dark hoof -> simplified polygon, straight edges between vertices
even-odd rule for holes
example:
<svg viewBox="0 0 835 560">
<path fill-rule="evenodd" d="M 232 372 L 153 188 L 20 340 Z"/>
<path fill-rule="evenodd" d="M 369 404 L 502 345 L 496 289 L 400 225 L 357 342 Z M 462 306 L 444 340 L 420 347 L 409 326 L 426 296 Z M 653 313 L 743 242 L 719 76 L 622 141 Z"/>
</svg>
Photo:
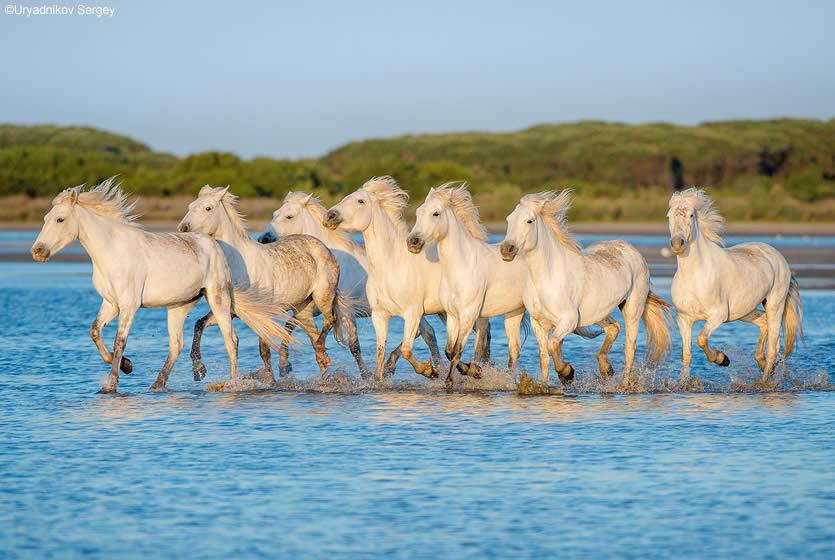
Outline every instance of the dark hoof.
<svg viewBox="0 0 835 560">
<path fill-rule="evenodd" d="M 720 366 L 724 367 L 728 367 L 730 363 L 728 356 L 723 353 L 720 353 L 722 360 L 717 362 Z"/>
<path fill-rule="evenodd" d="M 292 364 L 288 363 L 286 365 L 282 366 L 279 367 L 279 376 L 281 377 L 285 377 L 291 373 L 293 368 L 292 369 Z"/>
<path fill-rule="evenodd" d="M 158 393 L 162 393 L 167 392 L 167 389 L 165 385 L 156 382 L 149 387 L 149 392 Z"/>
<path fill-rule="evenodd" d="M 606 367 L 601 367 L 600 370 L 601 376 L 604 378 L 609 378 L 613 376 L 614 374 L 614 369 L 612 365 L 608 363 Z"/>
<path fill-rule="evenodd" d="M 205 366 L 201 361 L 193 365 L 193 376 L 195 381 L 200 381 L 204 379 L 206 374 L 207 370 Z"/>
<path fill-rule="evenodd" d="M 449 392 L 453 391 L 454 383 L 452 378 L 450 375 L 445 381 L 445 390 Z"/>
<path fill-rule="evenodd" d="M 562 383 L 567 384 L 572 383 L 575 377 L 575 371 L 573 367 L 569 364 L 567 364 L 568 373 L 564 374 L 561 371 L 559 374 L 560 379 Z"/>
<path fill-rule="evenodd" d="M 466 369 L 463 374 L 469 377 L 476 379 L 482 379 L 482 367 L 476 363 L 472 362 L 467 365 Z"/>
<path fill-rule="evenodd" d="M 120 368 L 123 373 L 128 374 L 132 373 L 133 369 L 131 360 L 123 356 L 120 363 Z"/>
</svg>

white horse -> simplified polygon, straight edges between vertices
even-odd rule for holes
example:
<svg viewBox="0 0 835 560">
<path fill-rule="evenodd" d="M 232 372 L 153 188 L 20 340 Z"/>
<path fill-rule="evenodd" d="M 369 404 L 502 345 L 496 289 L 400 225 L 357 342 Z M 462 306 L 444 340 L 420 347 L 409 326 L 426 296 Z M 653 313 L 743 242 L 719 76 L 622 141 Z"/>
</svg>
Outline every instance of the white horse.
<svg viewBox="0 0 835 560">
<path fill-rule="evenodd" d="M 275 339 L 288 340 L 289 336 L 285 329 L 271 320 L 274 315 L 282 316 L 276 306 L 265 302 L 258 291 L 232 288 L 231 273 L 221 250 L 210 237 L 200 234 L 154 234 L 140 229 L 132 212 L 135 204 L 130 204 L 112 177 L 87 192 L 80 187 L 65 190 L 56 197 L 44 219 L 44 225 L 31 250 L 34 260 L 44 262 L 77 238 L 90 256 L 93 266 L 93 285 L 102 298 L 100 310 L 90 329 L 90 335 L 105 363 L 111 364 L 111 373 L 102 388 L 102 392 L 116 392 L 120 370 L 130 374 L 134 366 L 123 354 L 136 311 L 141 307 L 168 307 L 169 354 L 151 390 L 164 390 L 171 370 L 183 347 L 183 323 L 190 310 L 205 296 L 219 323 L 230 362 L 230 378 L 237 377 L 237 337 L 232 326 L 232 313 L 236 314 L 268 343 L 277 348 Z M 119 321 L 113 353 L 101 341 L 101 330 L 118 315 Z"/>
<path fill-rule="evenodd" d="M 562 343 L 565 336 L 577 328 L 597 324 L 605 331 L 605 338 L 598 355 L 599 372 L 605 377 L 614 372 L 607 355 L 620 330 L 619 324 L 609 316 L 618 306 L 623 316 L 626 331 L 624 381 L 631 379 L 639 325 L 642 316 L 647 330 L 647 351 L 650 364 L 657 364 L 667 355 L 670 346 L 669 319 L 669 305 L 651 291 L 648 267 L 640 253 L 631 245 L 623 241 L 602 242 L 583 249 L 566 228 L 565 217 L 572 201 L 570 189 L 559 193 L 552 191 L 524 196 L 507 219 L 507 235 L 501 246 L 502 257 L 512 261 L 520 252 L 525 255 L 528 268 L 524 299 L 539 346 L 542 381 L 548 382 L 549 350 L 554 358 L 556 371 L 563 380 L 570 379 L 574 372 L 573 366 L 562 360 Z"/>
<path fill-rule="evenodd" d="M 262 243 L 270 243 L 275 241 L 281 236 L 300 234 L 310 235 L 320 240 L 332 251 L 340 266 L 339 290 L 353 299 L 356 303 L 354 308 L 357 316 L 367 317 L 371 314 L 366 293 L 366 286 L 368 274 L 368 261 L 364 247 L 354 241 L 345 230 L 325 228 L 323 224 L 328 209 L 312 193 L 290 192 L 286 195 L 281 207 L 274 212 L 270 223 L 258 239 Z M 425 318 L 421 318 L 419 330 L 427 345 L 436 356 L 438 353 L 434 330 Z M 392 371 L 401 353 L 401 346 L 398 346 L 386 361 L 386 371 Z M 363 362 L 360 366 L 361 373 L 365 376 L 367 369 Z M 359 347 L 355 353 L 360 354 Z"/>
<path fill-rule="evenodd" d="M 417 373 L 430 378 L 439 377 L 431 361 L 423 363 L 413 355 L 413 341 L 425 315 L 438 314 L 444 311 L 439 294 L 441 267 L 434 251 L 416 258 L 408 252 L 406 245 L 407 230 L 402 215 L 408 201 L 408 194 L 390 177 L 378 177 L 370 180 L 328 211 L 323 224 L 330 229 L 340 228 L 349 232 L 361 232 L 364 239 L 368 262 L 368 278 L 366 290 L 377 340 L 376 357 L 376 377 L 383 378 L 388 326 L 392 315 L 404 318 L 404 328 L 401 351 Z M 430 346 L 435 364 L 440 365 L 440 355 Z M 481 332 L 488 330 L 482 326 Z"/>
<path fill-rule="evenodd" d="M 276 243 L 265 245 L 250 238 L 245 227 L 245 221 L 236 208 L 237 197 L 228 192 L 228 188 L 213 188 L 207 185 L 200 190 L 198 198 L 189 205 L 189 210 L 178 226 L 181 232 L 198 231 L 209 235 L 217 241 L 226 257 L 232 272 L 233 281 L 247 287 L 252 286 L 268 294 L 274 303 L 293 310 L 296 322 L 309 337 L 316 351 L 316 359 L 322 373 L 326 372 L 330 362 L 325 346 L 326 335 L 335 323 L 335 314 L 342 315 L 341 319 L 351 315 L 350 307 L 345 300 L 340 300 L 337 288 L 339 277 L 339 266 L 331 252 L 317 239 L 304 235 L 289 236 Z M 215 324 L 213 313 L 209 314 L 196 323 L 192 350 L 193 368 L 197 378 L 205 374 L 205 367 L 200 360 L 200 341 L 204 327 Z M 266 374 L 272 377 L 269 347 L 262 338 L 259 347 Z M 351 321 L 343 320 L 352 346 L 356 347 L 356 331 L 350 327 Z M 313 318 L 318 308 L 323 313 L 323 327 L 319 332 Z M 289 371 L 285 353 L 280 358 L 280 374 Z"/>
<path fill-rule="evenodd" d="M 446 313 L 447 334 L 446 353 L 450 366 L 446 381 L 447 387 L 452 387 L 452 371 L 459 365 L 464 347 L 478 319 L 504 315 L 509 354 L 508 367 L 513 372 L 517 363 L 521 347 L 520 328 L 524 315 L 523 289 L 527 275 L 527 268 L 523 258 L 507 263 L 501 257 L 497 246 L 486 244 L 486 231 L 480 224 L 478 210 L 464 184 L 455 187 L 453 183 L 447 183 L 439 187 L 431 189 L 424 202 L 417 210 L 417 220 L 406 240 L 409 251 L 419 255 L 427 243 L 436 244 L 440 265 L 440 302 Z M 479 366 L 469 363 L 464 374 L 480 377 Z"/>
<path fill-rule="evenodd" d="M 671 293 L 682 340 L 682 362 L 685 367 L 690 365 L 692 328 L 695 321 L 705 321 L 697 342 L 709 361 L 724 366 L 729 366 L 729 359 L 723 352 L 712 349 L 709 344 L 710 335 L 723 323 L 739 320 L 754 323 L 761 330 L 754 359 L 763 373 L 761 383 L 767 383 L 779 354 L 781 324 L 784 332 L 785 359 L 791 355 L 798 337 L 802 337 L 802 306 L 797 283 L 784 257 L 775 248 L 763 243 L 745 243 L 725 249 L 720 236 L 723 220 L 704 191 L 692 187 L 672 196 L 668 215 L 670 234 L 670 247 L 677 257 L 677 270 L 673 279 Z M 757 307 L 764 305 L 764 312 Z"/>
</svg>

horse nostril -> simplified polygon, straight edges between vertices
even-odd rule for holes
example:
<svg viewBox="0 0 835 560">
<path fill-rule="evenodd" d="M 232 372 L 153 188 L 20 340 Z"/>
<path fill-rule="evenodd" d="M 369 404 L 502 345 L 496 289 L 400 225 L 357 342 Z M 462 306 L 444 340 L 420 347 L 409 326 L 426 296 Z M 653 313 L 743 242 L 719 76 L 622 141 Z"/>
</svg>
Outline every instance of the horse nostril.
<svg viewBox="0 0 835 560">
<path fill-rule="evenodd" d="M 180 224 L 178 228 L 180 232 L 187 232 L 189 231 L 189 227 L 188 224 Z"/>
</svg>

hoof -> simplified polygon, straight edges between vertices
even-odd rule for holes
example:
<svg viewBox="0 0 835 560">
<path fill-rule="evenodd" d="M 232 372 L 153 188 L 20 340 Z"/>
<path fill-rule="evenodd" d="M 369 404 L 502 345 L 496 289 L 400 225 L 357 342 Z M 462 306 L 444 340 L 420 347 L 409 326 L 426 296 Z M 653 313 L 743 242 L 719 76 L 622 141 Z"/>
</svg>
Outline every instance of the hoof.
<svg viewBox="0 0 835 560">
<path fill-rule="evenodd" d="M 605 364 L 599 364 L 599 372 L 603 378 L 608 378 L 614 375 L 614 369 L 611 363 L 606 362 Z"/>
<path fill-rule="evenodd" d="M 754 390 L 761 390 L 759 391 L 768 390 L 774 390 L 778 388 L 778 382 L 769 380 L 759 379 L 751 384 L 751 388 Z"/>
<path fill-rule="evenodd" d="M 205 378 L 207 370 L 205 366 L 201 361 L 193 365 L 193 376 L 195 381 L 200 381 Z"/>
<path fill-rule="evenodd" d="M 279 376 L 281 377 L 285 377 L 291 373 L 292 371 L 292 365 L 288 363 L 279 367 Z"/>
<path fill-rule="evenodd" d="M 167 392 L 167 390 L 166 386 L 160 383 L 155 382 L 155 383 L 150 386 L 149 391 L 149 392 L 158 393 L 162 393 Z"/>
<path fill-rule="evenodd" d="M 721 352 L 718 352 L 719 356 L 717 356 L 717 364 L 723 367 L 728 367 L 730 363 L 728 356 Z M 721 357 L 721 360 L 718 359 Z"/>
<path fill-rule="evenodd" d="M 474 362 L 470 362 L 462 374 L 475 379 L 482 379 L 482 367 L 478 364 Z"/>
<path fill-rule="evenodd" d="M 445 381 L 445 390 L 449 392 L 453 391 L 454 384 L 453 379 L 450 375 Z"/>
<path fill-rule="evenodd" d="M 562 371 L 558 372 L 561 382 L 566 384 L 570 384 L 574 380 L 575 376 L 575 372 L 574 368 L 570 364 L 566 364 Z"/>
<path fill-rule="evenodd" d="M 517 385 L 517 394 L 525 396 L 546 395 L 560 395 L 564 394 L 563 389 L 559 387 L 552 387 L 546 382 L 535 382 L 532 377 L 525 373 L 521 373 Z"/>
<path fill-rule="evenodd" d="M 120 363 L 120 369 L 123 373 L 128 374 L 132 373 L 133 369 L 131 360 L 123 356 Z"/>
<path fill-rule="evenodd" d="M 117 391 L 117 386 L 108 384 L 109 385 L 103 385 L 98 392 L 100 394 L 115 394 Z"/>
<path fill-rule="evenodd" d="M 437 379 L 439 376 L 438 371 L 431 365 L 427 365 L 417 373 L 429 379 Z"/>
</svg>

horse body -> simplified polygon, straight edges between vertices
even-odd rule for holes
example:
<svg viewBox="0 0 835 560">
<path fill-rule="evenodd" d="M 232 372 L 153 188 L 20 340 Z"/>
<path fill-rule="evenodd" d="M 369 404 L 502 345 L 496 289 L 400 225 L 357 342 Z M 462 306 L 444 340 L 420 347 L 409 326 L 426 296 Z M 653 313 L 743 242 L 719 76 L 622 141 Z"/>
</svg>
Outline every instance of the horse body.
<svg viewBox="0 0 835 560">
<path fill-rule="evenodd" d="M 330 362 L 325 347 L 325 337 L 336 321 L 335 313 L 350 313 L 349 309 L 340 308 L 337 296 L 339 269 L 336 260 L 327 248 L 315 238 L 303 235 L 290 236 L 272 244 L 263 245 L 250 238 L 246 231 L 243 220 L 235 208 L 235 198 L 224 189 L 205 186 L 179 225 L 180 231 L 201 231 L 215 239 L 226 257 L 234 282 L 246 287 L 253 287 L 270 295 L 274 303 L 294 311 L 296 321 L 309 337 L 316 351 L 316 356 L 321 372 L 325 372 Z M 200 358 L 200 341 L 204 327 L 215 324 L 211 313 L 196 323 L 192 351 L 193 367 L 198 378 L 206 373 Z M 265 371 L 272 374 L 269 348 L 262 339 L 259 345 Z M 280 358 L 281 373 L 289 371 L 286 348 L 282 348 Z M 316 310 L 320 310 L 324 318 L 322 330 L 318 331 L 313 318 Z M 356 332 L 348 332 L 354 347 L 356 344 Z"/>
<path fill-rule="evenodd" d="M 549 352 L 554 359 L 556 371 L 563 381 L 571 381 L 574 373 L 573 367 L 562 359 L 562 341 L 567 334 L 592 325 L 600 326 L 607 334 L 597 358 L 600 374 L 607 376 L 614 372 L 607 355 L 621 328 L 610 315 L 619 306 L 623 316 L 626 333 L 624 377 L 628 379 L 632 374 L 639 323 L 642 317 L 647 328 L 649 361 L 658 363 L 669 349 L 668 305 L 650 291 L 648 266 L 639 252 L 629 243 L 618 241 L 597 243 L 584 251 L 565 228 L 565 215 L 570 205 L 570 191 L 526 195 L 508 218 L 507 235 L 501 247 L 503 259 L 512 260 L 521 252 L 526 256 L 528 272 L 524 293 L 525 305 L 532 318 L 532 326 L 540 347 L 540 367 L 543 381 L 548 382 Z"/>
<path fill-rule="evenodd" d="M 521 346 L 519 331 L 524 312 L 523 292 L 528 271 L 523 258 L 509 263 L 502 260 L 497 247 L 486 244 L 486 235 L 479 222 L 478 211 L 464 185 L 456 187 L 447 184 L 435 189 L 431 189 L 424 203 L 417 211 L 417 222 L 407 238 L 407 246 L 412 253 L 420 254 L 427 244 L 436 245 L 440 267 L 440 302 L 447 316 L 447 336 L 446 353 L 451 362 L 447 380 L 448 387 L 452 385 L 452 372 L 459 364 L 464 346 L 478 319 L 504 315 L 509 348 L 509 369 L 515 369 Z M 472 363 L 458 369 L 462 374 L 480 377 L 479 368 Z M 477 354 L 481 343 L 477 336 L 476 345 Z"/>
<path fill-rule="evenodd" d="M 730 365 L 727 355 L 710 347 L 709 337 L 721 323 L 739 320 L 755 324 L 761 330 L 754 359 L 763 372 L 762 382 L 766 382 L 774 369 L 779 352 L 781 325 L 785 332 L 785 359 L 793 352 L 797 335 L 802 336 L 802 308 L 797 285 L 786 260 L 775 248 L 763 243 L 747 243 L 724 249 L 719 235 L 723 220 L 706 194 L 699 189 L 688 189 L 671 197 L 668 217 L 671 235 L 670 245 L 677 257 L 677 270 L 673 279 L 671 293 L 683 344 L 682 361 L 685 366 L 690 365 L 692 326 L 695 321 L 704 321 L 704 326 L 696 340 L 710 362 L 725 366 Z"/>
<path fill-rule="evenodd" d="M 440 267 L 436 254 L 423 255 L 417 258 L 407 252 L 406 243 L 406 228 L 401 216 L 409 196 L 389 177 L 373 178 L 328 211 L 323 225 L 331 229 L 341 228 L 346 231 L 363 233 L 368 265 L 366 292 L 377 339 L 376 358 L 376 375 L 379 380 L 383 375 L 388 325 L 392 316 L 399 316 L 404 318 L 404 332 L 400 350 L 418 374 L 434 378 L 438 374 L 431 361 L 423 363 L 412 354 L 413 341 L 419 329 L 428 343 L 434 340 L 434 332 L 424 332 L 429 323 L 423 320 L 424 315 L 442 313 L 443 309 L 440 299 Z M 436 348 L 430 343 L 430 349 L 436 364 L 441 361 Z"/>
<path fill-rule="evenodd" d="M 204 295 L 218 318 L 230 362 L 230 378 L 237 376 L 237 338 L 231 324 L 231 313 L 236 312 L 271 345 L 279 346 L 273 339 L 287 336 L 286 332 L 271 320 L 276 308 L 260 303 L 257 292 L 232 289 L 230 270 L 220 249 L 208 236 L 197 234 L 153 234 L 140 229 L 133 221 L 132 210 L 120 188 L 111 178 L 88 192 L 79 187 L 64 191 L 55 198 L 52 210 L 44 217 L 44 226 L 32 248 L 33 259 L 44 262 L 77 237 L 93 262 L 93 285 L 102 298 L 100 310 L 90 329 L 90 335 L 105 363 L 111 364 L 110 376 L 102 388 L 102 392 L 116 392 L 119 369 L 129 374 L 134 366 L 123 354 L 136 311 L 141 307 L 168 307 L 169 354 L 151 389 L 164 390 L 171 369 L 183 347 L 183 323 L 188 313 Z M 118 315 L 120 321 L 112 354 L 101 340 L 101 330 Z"/>
</svg>

